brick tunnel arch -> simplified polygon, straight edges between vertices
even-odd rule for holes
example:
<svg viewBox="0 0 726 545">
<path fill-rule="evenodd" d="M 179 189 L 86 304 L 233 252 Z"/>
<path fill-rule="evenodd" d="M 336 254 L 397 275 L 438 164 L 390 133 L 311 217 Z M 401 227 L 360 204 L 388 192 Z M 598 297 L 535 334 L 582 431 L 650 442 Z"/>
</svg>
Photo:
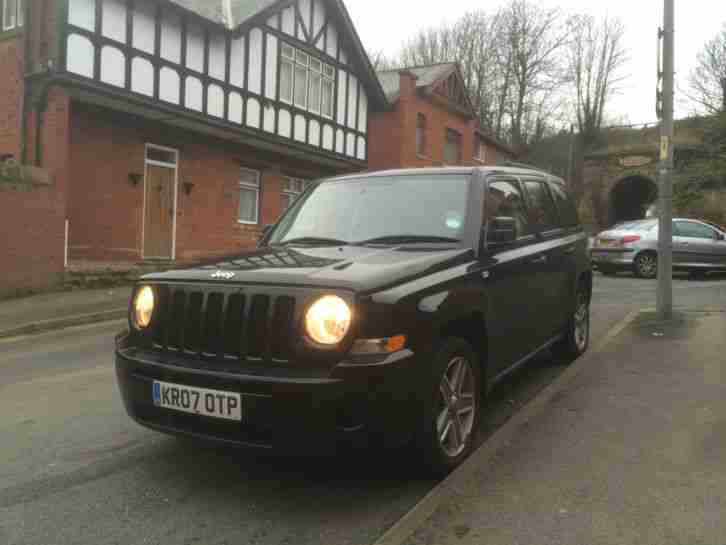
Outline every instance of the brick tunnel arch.
<svg viewBox="0 0 726 545">
<path fill-rule="evenodd" d="M 645 218 L 648 208 L 656 202 L 658 192 L 656 183 L 652 179 L 642 175 L 632 175 L 623 178 L 616 182 L 609 194 L 609 221 L 611 225 L 624 221 L 636 220 Z"/>
</svg>

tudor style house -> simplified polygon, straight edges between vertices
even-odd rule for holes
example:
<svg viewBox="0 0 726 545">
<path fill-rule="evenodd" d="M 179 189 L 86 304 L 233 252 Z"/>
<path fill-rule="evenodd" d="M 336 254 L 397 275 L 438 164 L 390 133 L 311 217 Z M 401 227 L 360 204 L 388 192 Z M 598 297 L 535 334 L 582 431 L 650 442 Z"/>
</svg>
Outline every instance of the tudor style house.
<svg viewBox="0 0 726 545">
<path fill-rule="evenodd" d="M 453 62 L 378 72 L 378 74 L 390 107 L 372 114 L 370 122 L 369 168 L 373 169 L 426 167 L 450 165 L 494 165 L 514 158 L 516 153 L 512 149 L 479 129 L 476 120 L 476 114 L 466 90 L 465 83 L 458 65 Z"/>
<path fill-rule="evenodd" d="M 55 179 L 56 203 L 68 225 L 56 227 L 66 233 L 67 260 L 100 262 L 181 261 L 234 252 L 254 246 L 263 226 L 273 222 L 312 178 L 368 169 L 369 115 L 386 106 L 386 99 L 342 0 L 35 0 L 0 0 L 3 6 L 0 52 L 11 69 L 0 85 L 7 95 L 0 104 L 0 119 L 11 121 L 0 126 L 0 154 L 49 170 Z"/>
</svg>

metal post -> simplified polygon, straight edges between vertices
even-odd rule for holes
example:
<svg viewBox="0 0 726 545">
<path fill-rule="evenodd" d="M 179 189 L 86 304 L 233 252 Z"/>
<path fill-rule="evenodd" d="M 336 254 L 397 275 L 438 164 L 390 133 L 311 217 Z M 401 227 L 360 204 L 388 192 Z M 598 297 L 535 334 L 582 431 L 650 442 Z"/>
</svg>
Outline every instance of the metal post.
<svg viewBox="0 0 726 545">
<path fill-rule="evenodd" d="M 574 164 L 573 166 L 574 158 L 574 124 L 571 124 L 570 127 L 569 150 L 568 158 L 567 175 L 567 182 L 571 190 L 574 188 L 573 179 Z"/>
<path fill-rule="evenodd" d="M 673 306 L 672 275 L 672 248 L 673 162 L 674 104 L 674 0 L 664 0 L 663 67 L 663 117 L 661 125 L 661 143 L 659 173 L 659 225 L 657 307 L 659 317 L 666 320 L 672 318 Z"/>
</svg>

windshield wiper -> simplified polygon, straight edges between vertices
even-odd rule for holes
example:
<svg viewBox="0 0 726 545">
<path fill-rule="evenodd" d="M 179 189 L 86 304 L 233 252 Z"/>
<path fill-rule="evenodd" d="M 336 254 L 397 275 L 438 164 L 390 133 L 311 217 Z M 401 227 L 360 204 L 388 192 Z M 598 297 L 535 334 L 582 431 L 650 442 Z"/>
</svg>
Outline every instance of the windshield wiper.
<svg viewBox="0 0 726 545">
<path fill-rule="evenodd" d="M 377 244 L 397 244 L 420 243 L 455 243 L 462 242 L 458 239 L 448 237 L 425 235 L 412 235 L 407 234 L 403 235 L 393 235 L 378 237 L 355 243 L 356 245 Z"/>
<path fill-rule="evenodd" d="M 321 246 L 327 245 L 332 246 L 348 245 L 349 243 L 346 241 L 331 238 L 313 237 L 301 237 L 287 240 L 280 243 L 281 245 L 298 244 L 320 245 Z"/>
</svg>

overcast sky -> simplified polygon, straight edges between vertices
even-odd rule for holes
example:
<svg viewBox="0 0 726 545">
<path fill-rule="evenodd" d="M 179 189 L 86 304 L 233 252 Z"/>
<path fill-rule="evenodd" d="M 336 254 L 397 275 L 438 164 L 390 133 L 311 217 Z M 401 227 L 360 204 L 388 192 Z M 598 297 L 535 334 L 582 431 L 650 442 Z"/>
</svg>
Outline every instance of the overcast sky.
<svg viewBox="0 0 726 545">
<path fill-rule="evenodd" d="M 663 0 L 539 0 L 540 5 L 559 8 L 568 13 L 587 13 L 600 16 L 606 15 L 620 17 L 626 26 L 626 43 L 630 59 L 623 72 L 628 77 L 624 82 L 620 93 L 611 104 L 609 116 L 635 123 L 655 122 L 656 50 L 657 27 L 662 26 Z M 395 54 L 402 42 L 414 35 L 420 29 L 438 25 L 443 21 L 451 22 L 468 11 L 483 9 L 494 10 L 507 2 L 503 0 L 448 0 L 441 2 L 422 0 L 344 0 L 366 48 L 373 51 L 383 50 L 387 55 Z M 676 76 L 678 84 L 676 99 L 676 115 L 681 118 L 693 109 L 687 104 L 680 90 L 686 90 L 688 74 L 694 65 L 696 56 L 703 44 L 717 33 L 726 19 L 726 0 L 675 0 L 676 18 Z"/>
</svg>

